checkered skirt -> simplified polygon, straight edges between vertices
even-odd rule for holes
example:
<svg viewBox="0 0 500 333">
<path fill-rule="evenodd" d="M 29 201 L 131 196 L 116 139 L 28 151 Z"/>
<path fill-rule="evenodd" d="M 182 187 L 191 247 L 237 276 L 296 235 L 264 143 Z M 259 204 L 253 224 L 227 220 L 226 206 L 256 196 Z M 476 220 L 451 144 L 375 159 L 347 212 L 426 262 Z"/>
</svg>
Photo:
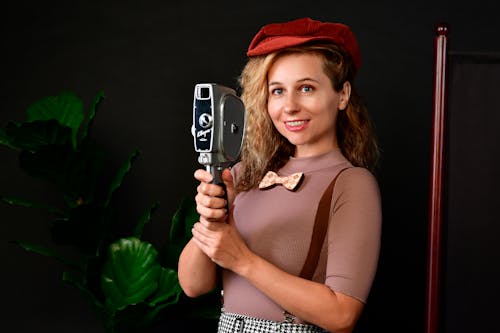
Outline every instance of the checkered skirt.
<svg viewBox="0 0 500 333">
<path fill-rule="evenodd" d="M 314 325 L 302 324 L 298 324 L 286 322 L 279 322 L 252 317 L 233 313 L 229 313 L 222 311 L 219 321 L 218 328 L 218 333 L 326 333 L 328 332 Z"/>
</svg>

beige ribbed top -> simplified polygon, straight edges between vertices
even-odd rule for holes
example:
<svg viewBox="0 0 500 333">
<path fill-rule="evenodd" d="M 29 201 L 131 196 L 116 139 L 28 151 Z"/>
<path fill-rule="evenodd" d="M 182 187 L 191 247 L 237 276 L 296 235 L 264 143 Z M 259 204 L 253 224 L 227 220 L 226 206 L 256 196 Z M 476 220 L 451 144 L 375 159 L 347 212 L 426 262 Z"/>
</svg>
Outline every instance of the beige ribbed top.
<svg viewBox="0 0 500 333">
<path fill-rule="evenodd" d="M 339 176 L 333 192 L 330 222 L 323 250 L 313 280 L 323 282 L 333 290 L 341 292 L 366 302 L 376 271 L 379 253 L 381 229 L 381 203 L 378 185 L 374 176 L 365 168 L 354 168 L 337 150 L 320 156 L 301 158 L 293 158 L 277 173 L 281 176 L 286 176 L 296 172 L 304 172 L 304 178 L 299 188 L 292 192 L 280 185 L 264 190 L 255 189 L 238 194 L 234 203 L 234 217 L 236 226 L 250 249 L 273 264 L 285 271 L 295 275 L 299 275 L 307 255 L 318 202 L 326 188 L 341 169 L 351 167 Z M 282 309 L 245 279 L 230 271 L 223 270 L 224 307 L 225 311 L 279 321 L 283 319 Z M 238 164 L 232 170 L 237 177 Z"/>
</svg>

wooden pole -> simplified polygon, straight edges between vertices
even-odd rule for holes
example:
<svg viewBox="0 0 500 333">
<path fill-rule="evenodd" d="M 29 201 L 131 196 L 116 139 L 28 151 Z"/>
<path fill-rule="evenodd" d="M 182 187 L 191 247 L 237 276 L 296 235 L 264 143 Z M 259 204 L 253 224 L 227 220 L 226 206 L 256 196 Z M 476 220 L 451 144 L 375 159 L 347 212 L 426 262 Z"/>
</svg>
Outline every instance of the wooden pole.
<svg viewBox="0 0 500 333">
<path fill-rule="evenodd" d="M 434 83 L 433 106 L 433 124 L 432 133 L 430 186 L 429 207 L 427 281 L 426 322 L 425 333 L 438 333 L 439 328 L 441 281 L 442 234 L 443 214 L 443 180 L 445 133 L 446 103 L 447 56 L 448 38 L 448 25 L 444 23 L 437 25 L 434 43 Z"/>
</svg>

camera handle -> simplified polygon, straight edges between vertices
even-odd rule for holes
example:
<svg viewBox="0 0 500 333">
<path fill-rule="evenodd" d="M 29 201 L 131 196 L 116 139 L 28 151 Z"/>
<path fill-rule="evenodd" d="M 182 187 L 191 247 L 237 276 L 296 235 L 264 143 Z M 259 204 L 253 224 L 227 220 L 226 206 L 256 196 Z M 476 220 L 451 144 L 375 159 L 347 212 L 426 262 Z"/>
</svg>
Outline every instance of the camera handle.
<svg viewBox="0 0 500 333">
<path fill-rule="evenodd" d="M 226 201 L 226 211 L 229 212 L 229 205 L 227 192 L 227 188 L 222 178 L 222 173 L 225 168 L 227 168 L 227 166 L 223 165 L 206 165 L 206 170 L 212 174 L 213 175 L 213 179 L 211 183 L 221 186 L 224 192 L 223 196 L 222 196 Z"/>
</svg>

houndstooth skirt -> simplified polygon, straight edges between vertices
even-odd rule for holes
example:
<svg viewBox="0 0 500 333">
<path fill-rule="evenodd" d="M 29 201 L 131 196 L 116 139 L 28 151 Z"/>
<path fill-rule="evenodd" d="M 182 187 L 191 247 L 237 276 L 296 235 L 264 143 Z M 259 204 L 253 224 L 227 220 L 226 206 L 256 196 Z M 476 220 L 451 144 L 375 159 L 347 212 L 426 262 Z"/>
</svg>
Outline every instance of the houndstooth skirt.
<svg viewBox="0 0 500 333">
<path fill-rule="evenodd" d="M 219 321 L 218 328 L 218 333 L 326 333 L 328 332 L 314 325 L 302 324 L 298 324 L 287 322 L 280 322 L 268 320 L 232 313 L 227 313 L 222 311 Z"/>
</svg>

